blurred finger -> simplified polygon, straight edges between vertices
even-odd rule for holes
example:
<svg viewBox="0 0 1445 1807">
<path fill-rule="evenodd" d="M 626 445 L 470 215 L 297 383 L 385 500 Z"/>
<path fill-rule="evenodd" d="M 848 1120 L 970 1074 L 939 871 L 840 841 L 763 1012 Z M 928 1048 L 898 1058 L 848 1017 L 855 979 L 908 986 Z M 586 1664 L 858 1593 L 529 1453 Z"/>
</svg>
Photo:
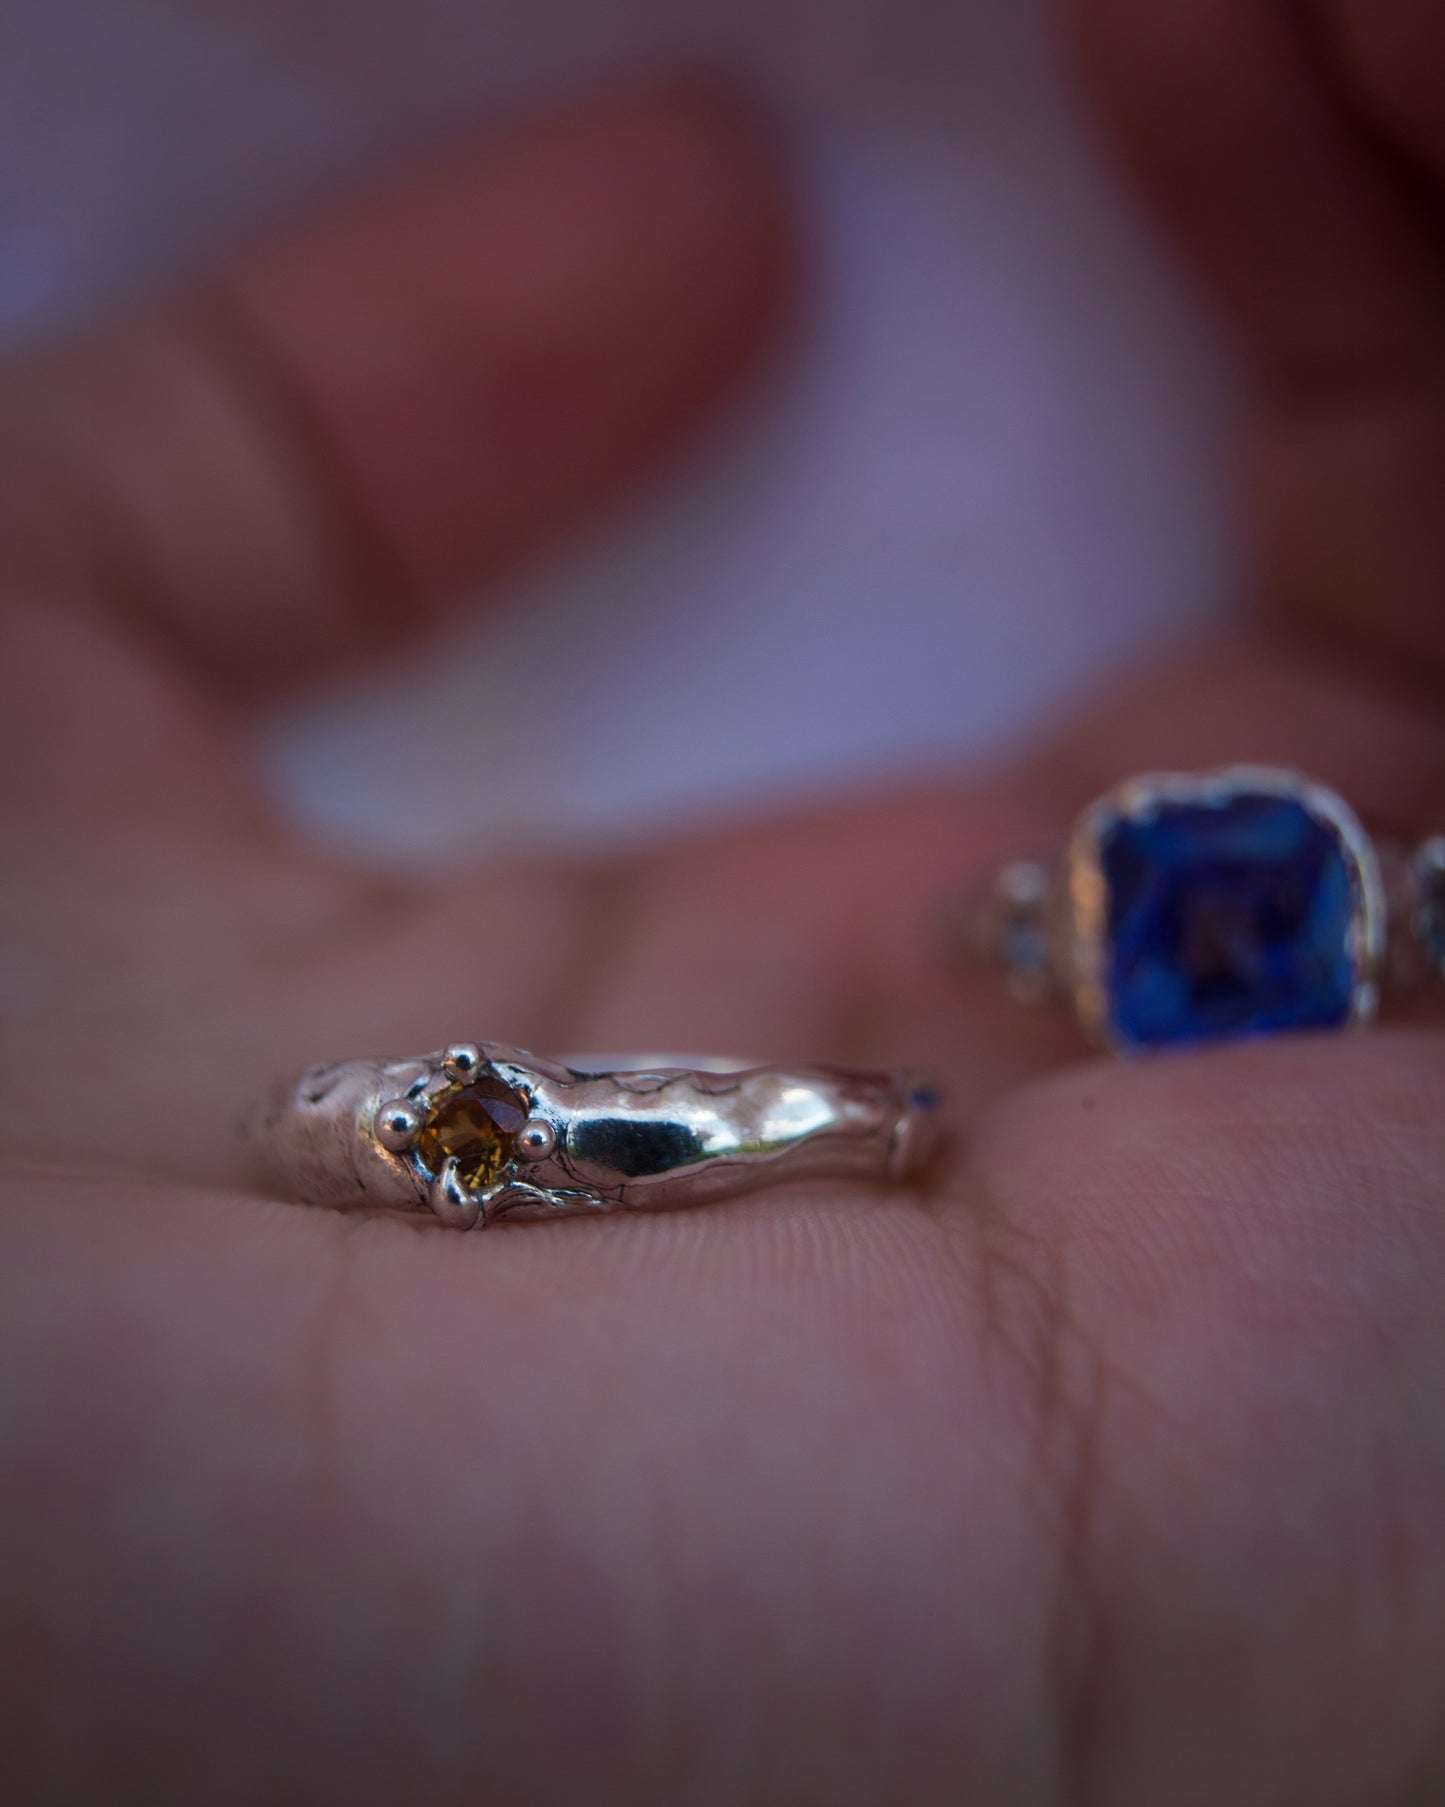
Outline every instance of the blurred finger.
<svg viewBox="0 0 1445 1807">
<path fill-rule="evenodd" d="M 1402 151 L 1417 160 L 1432 179 L 1445 182 L 1445 36 L 1437 0 L 1310 0 L 1321 27 L 1336 47 L 1336 60 L 1347 62 L 1376 116 Z"/>
<path fill-rule="evenodd" d="M 1445 514 L 1438 501 L 1445 479 L 1445 202 L 1401 162 L 1391 138 L 1406 128 L 1377 84 L 1367 92 L 1353 60 L 1330 54 L 1314 11 L 1249 0 L 1076 0 L 1089 61 L 1108 119 L 1136 171 L 1179 235 L 1251 356 L 1259 388 L 1256 482 L 1258 530 L 1268 599 L 1292 614 L 1398 659 L 1445 658 Z M 1440 59 L 1421 41 L 1413 82 L 1435 84 Z M 1371 17 L 1400 11 L 1371 3 Z"/>
<path fill-rule="evenodd" d="M 1324 65 L 1301 11 L 1262 0 L 1075 0 L 1090 74 L 1119 146 L 1270 377 L 1333 388 L 1393 371 L 1404 358 L 1437 353 L 1445 330 L 1445 270 L 1436 217 L 1362 131 L 1325 80 Z"/>
<path fill-rule="evenodd" d="M 755 141 L 734 109 L 707 94 L 675 88 L 584 105 L 476 144 L 249 259 L 204 293 L 73 345 L 25 359 L 0 375 L 0 577 L 29 591 L 97 594 L 168 641 L 229 691 L 283 684 L 319 662 L 364 650 L 419 620 L 419 607 L 522 556 L 634 480 L 736 378 L 776 321 L 786 288 L 787 240 L 778 193 Z"/>
</svg>

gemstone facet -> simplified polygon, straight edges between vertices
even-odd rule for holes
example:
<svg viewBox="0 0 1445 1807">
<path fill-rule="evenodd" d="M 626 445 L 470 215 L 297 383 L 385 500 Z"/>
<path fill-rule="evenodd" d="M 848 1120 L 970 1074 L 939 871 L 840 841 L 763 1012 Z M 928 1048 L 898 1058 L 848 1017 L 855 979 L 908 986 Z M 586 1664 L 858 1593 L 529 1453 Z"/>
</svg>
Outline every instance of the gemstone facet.
<svg viewBox="0 0 1445 1807">
<path fill-rule="evenodd" d="M 517 1156 L 517 1136 L 528 1118 L 528 1101 L 520 1092 L 492 1074 L 482 1073 L 465 1085 L 448 1086 L 431 1099 L 428 1114 L 413 1143 L 416 1153 L 427 1169 L 435 1175 L 450 1156 L 458 1160 L 458 1179 L 471 1191 L 489 1186 Z"/>
<path fill-rule="evenodd" d="M 1142 1046 L 1207 1041 L 1269 1032 L 1338 1026 L 1351 1016 L 1356 986 L 1353 930 L 1357 890 L 1353 865 L 1339 829 L 1289 796 L 1242 789 L 1215 796 L 1160 801 L 1147 810 L 1109 821 L 1100 834 L 1099 857 L 1108 895 L 1105 983 L 1109 1026 L 1119 1043 Z"/>
</svg>

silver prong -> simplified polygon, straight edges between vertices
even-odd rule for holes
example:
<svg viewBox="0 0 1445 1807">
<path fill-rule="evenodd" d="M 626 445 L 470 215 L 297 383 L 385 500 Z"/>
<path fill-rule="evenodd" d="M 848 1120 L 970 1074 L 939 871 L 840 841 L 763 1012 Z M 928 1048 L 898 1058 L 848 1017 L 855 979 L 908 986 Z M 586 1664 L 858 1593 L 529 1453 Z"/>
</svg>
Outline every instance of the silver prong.
<svg viewBox="0 0 1445 1807">
<path fill-rule="evenodd" d="M 376 1112 L 373 1131 L 379 1144 L 392 1153 L 403 1153 L 411 1146 L 422 1125 L 422 1115 L 415 1105 L 405 1099 L 393 1098 L 383 1103 Z"/>
<path fill-rule="evenodd" d="M 457 1157 L 448 1157 L 432 1182 L 429 1191 L 429 1203 L 437 1218 L 449 1227 L 465 1230 L 474 1228 L 482 1214 L 481 1201 L 460 1181 Z"/>
<path fill-rule="evenodd" d="M 442 1056 L 442 1068 L 448 1078 L 456 1082 L 465 1083 L 475 1077 L 482 1064 L 481 1050 L 475 1044 L 466 1043 L 449 1045 Z"/>
<path fill-rule="evenodd" d="M 531 1163 L 545 1159 L 555 1151 L 557 1138 L 554 1126 L 543 1117 L 532 1117 L 523 1126 L 517 1136 L 516 1146 L 519 1157 Z"/>
</svg>

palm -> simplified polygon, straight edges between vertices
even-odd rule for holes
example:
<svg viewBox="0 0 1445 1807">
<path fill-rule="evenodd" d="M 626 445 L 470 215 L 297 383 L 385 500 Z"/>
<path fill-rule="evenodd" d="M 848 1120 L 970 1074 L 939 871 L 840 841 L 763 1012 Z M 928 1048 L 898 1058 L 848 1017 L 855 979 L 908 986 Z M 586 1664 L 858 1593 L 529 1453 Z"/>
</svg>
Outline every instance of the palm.
<svg viewBox="0 0 1445 1807">
<path fill-rule="evenodd" d="M 1130 767 L 1254 756 L 1301 763 L 1386 813 L 1411 815 L 1429 795 L 1443 749 L 1432 721 L 1277 655 L 1240 651 L 1113 709 L 1005 785 L 758 830 L 588 872 L 539 867 L 404 895 L 311 860 L 254 823 L 189 671 L 174 675 L 112 618 L 17 596 L 3 733 L 58 749 L 8 812 L 10 945 L 28 950 L 4 1061 L 14 1128 L 3 1220 L 7 1525 L 30 1557 L 6 1582 L 17 1798 L 85 1798 L 130 1775 L 146 1800 L 230 1792 L 238 1799 L 851 1800 L 1426 1801 L 1441 1785 L 1445 1599 L 1440 1196 L 1445 1049 L 1422 1033 L 1270 1047 L 1122 1069 L 1080 1064 L 1071 1031 L 936 969 L 919 930 L 943 886 L 1064 820 L 1083 795 Z M 549 1048 L 676 1046 L 930 1063 L 950 1085 L 964 1132 L 926 1194 L 800 1189 L 707 1212 L 452 1236 L 387 1219 L 346 1219 L 249 1198 L 229 1148 L 235 1104 L 278 1066 L 481 1033 Z"/>
</svg>

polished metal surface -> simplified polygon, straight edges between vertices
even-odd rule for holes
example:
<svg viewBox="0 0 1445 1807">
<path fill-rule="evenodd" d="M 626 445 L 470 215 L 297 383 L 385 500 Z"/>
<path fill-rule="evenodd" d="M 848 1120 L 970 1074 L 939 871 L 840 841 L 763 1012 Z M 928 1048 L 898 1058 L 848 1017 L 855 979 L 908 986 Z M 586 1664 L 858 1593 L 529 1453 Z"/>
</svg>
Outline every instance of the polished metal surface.
<svg viewBox="0 0 1445 1807">
<path fill-rule="evenodd" d="M 690 1207 L 800 1178 L 900 1180 L 919 1171 L 939 1137 L 939 1100 L 929 1087 L 904 1072 L 861 1071 L 825 1065 L 743 1067 L 707 1060 L 637 1061 L 625 1066 L 551 1061 L 501 1044 L 459 1045 L 418 1059 L 350 1061 L 311 1069 L 266 1097 L 241 1127 L 257 1180 L 280 1197 L 344 1208 L 430 1209 L 443 1223 L 467 1229 L 505 1218 L 531 1218 Z M 428 1166 L 417 1142 L 459 1089 L 482 1074 L 511 1088 L 525 1101 L 526 1118 L 509 1141 L 503 1167 L 486 1186 L 468 1186 L 455 1156 Z"/>
</svg>

